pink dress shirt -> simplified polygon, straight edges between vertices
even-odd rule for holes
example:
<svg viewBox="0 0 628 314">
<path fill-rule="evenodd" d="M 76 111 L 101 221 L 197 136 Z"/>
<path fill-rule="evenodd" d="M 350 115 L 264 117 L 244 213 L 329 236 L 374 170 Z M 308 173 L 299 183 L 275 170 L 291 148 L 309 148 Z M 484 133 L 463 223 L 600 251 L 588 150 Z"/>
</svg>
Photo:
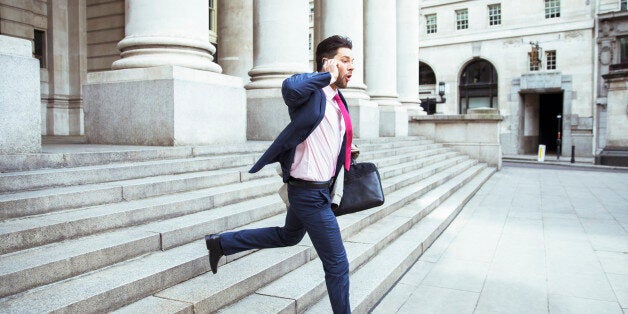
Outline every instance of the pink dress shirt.
<svg viewBox="0 0 628 314">
<path fill-rule="evenodd" d="M 296 148 L 294 160 L 290 171 L 290 175 L 295 178 L 311 181 L 326 181 L 331 179 L 335 174 L 337 159 L 340 152 L 345 131 L 345 125 L 339 108 L 337 104 L 332 98 L 337 94 L 329 85 L 323 89 L 326 96 L 326 108 L 324 118 L 312 133 L 301 143 Z"/>
</svg>

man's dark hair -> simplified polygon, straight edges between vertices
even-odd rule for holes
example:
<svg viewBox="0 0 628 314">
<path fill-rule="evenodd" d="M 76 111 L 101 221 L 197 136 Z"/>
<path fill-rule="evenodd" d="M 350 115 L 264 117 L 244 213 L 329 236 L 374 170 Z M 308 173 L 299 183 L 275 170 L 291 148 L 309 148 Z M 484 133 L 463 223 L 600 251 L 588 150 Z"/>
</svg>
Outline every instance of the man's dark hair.
<svg viewBox="0 0 628 314">
<path fill-rule="evenodd" d="M 334 35 L 325 39 L 318 44 L 316 50 L 316 70 L 318 71 L 322 69 L 323 62 L 322 59 L 325 58 L 329 59 L 333 58 L 336 54 L 339 48 L 347 48 L 352 49 L 352 42 L 350 38 L 344 36 Z"/>
</svg>

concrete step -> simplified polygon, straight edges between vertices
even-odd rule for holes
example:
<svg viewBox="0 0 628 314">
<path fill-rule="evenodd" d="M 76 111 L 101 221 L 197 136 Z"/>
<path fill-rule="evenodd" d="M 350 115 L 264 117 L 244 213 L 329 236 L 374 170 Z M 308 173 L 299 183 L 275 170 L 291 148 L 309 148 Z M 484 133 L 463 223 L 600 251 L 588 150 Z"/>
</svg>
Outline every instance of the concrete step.
<svg viewBox="0 0 628 314">
<path fill-rule="evenodd" d="M 252 287 L 260 287 L 273 280 L 262 274 L 258 274 L 254 276 L 247 272 L 245 278 L 238 279 L 239 275 L 235 275 L 228 266 L 232 263 L 241 263 L 245 261 L 256 264 L 261 263 L 257 256 L 259 252 L 274 251 L 280 251 L 284 249 L 262 250 L 242 258 L 237 257 L 220 267 L 220 271 L 215 275 L 208 273 L 167 289 L 153 296 L 145 298 L 137 304 L 132 304 L 122 312 L 134 312 L 143 307 L 148 307 L 147 311 L 153 311 L 150 304 L 162 304 L 167 301 L 154 299 L 159 298 L 194 304 L 194 311 L 205 312 L 212 312 L 221 307 L 231 303 L 253 292 Z M 426 193 L 425 188 L 431 186 L 428 182 L 416 190 L 408 186 L 405 190 L 392 192 L 389 196 L 391 201 L 377 208 L 350 215 L 339 217 L 339 222 L 343 238 L 348 238 L 366 228 L 376 221 L 387 215 L 378 215 L 379 212 L 388 211 L 392 212 L 415 199 L 417 193 Z M 316 256 L 316 252 L 311 246 L 311 242 L 307 238 L 298 245 L 310 248 L 308 255 L 312 258 Z M 443 175 L 443 180 L 447 181 L 459 173 L 452 168 L 447 175 Z M 229 286 L 214 276 L 223 276 L 226 271 L 229 276 Z M 283 214 L 275 218 L 277 223 L 282 224 Z M 262 223 L 257 226 L 271 226 L 274 224 Z M 252 281 L 248 280 L 251 276 L 256 277 Z M 278 278 L 288 272 L 283 272 Z"/>
<path fill-rule="evenodd" d="M 398 237 L 435 207 L 457 187 L 472 179 L 484 166 L 475 166 L 449 180 L 447 184 L 433 190 L 420 199 L 424 199 L 420 211 L 415 208 L 413 212 L 401 211 L 394 212 L 379 220 L 370 224 L 354 235 L 348 236 L 346 232 L 349 224 L 356 224 L 356 220 L 368 220 L 369 214 L 359 218 L 360 213 L 339 217 L 339 221 L 349 258 L 351 271 L 355 270 L 371 258 L 391 241 Z M 252 312 L 269 313 L 291 313 L 300 312 L 326 293 L 323 273 L 320 261 L 314 260 L 306 263 L 295 270 L 280 277 L 275 281 L 259 289 L 232 305 L 221 310 L 228 313 L 248 313 Z M 201 283 L 189 284 L 185 282 L 156 295 L 144 299 L 136 304 L 132 304 L 120 310 L 121 313 L 133 313 L 141 310 L 151 312 L 165 303 L 172 302 L 168 307 L 173 307 L 180 302 L 184 304 L 193 304 L 196 311 L 203 312 L 214 312 L 220 305 L 229 302 L 223 298 L 218 297 L 219 292 L 193 292 L 199 287 Z M 206 283 L 211 286 L 209 281 L 213 275 L 206 274 L 192 280 Z M 193 298 L 185 297 L 189 294 L 196 294 Z M 316 256 L 313 248 L 309 255 Z M 224 269 L 222 265 L 218 274 Z M 202 293 L 205 297 L 197 296 Z M 235 299 L 238 295 L 230 297 Z"/>
<path fill-rule="evenodd" d="M 161 175 L 154 177 L 127 180 L 98 184 L 88 184 L 84 185 L 49 189 L 37 191 L 29 191 L 0 195 L 0 220 L 40 214 L 65 209 L 69 209 L 138 199 L 147 197 L 197 189 L 207 188 L 216 185 L 248 181 L 253 179 L 272 176 L 276 173 L 273 167 L 266 167 L 256 174 L 248 174 L 249 165 L 244 167 L 170 175 Z M 419 157 L 432 156 L 442 153 L 447 149 L 440 148 L 436 149 L 427 149 L 419 152 L 402 154 L 398 158 L 392 157 L 381 158 L 373 161 L 382 166 L 413 160 Z"/>
<path fill-rule="evenodd" d="M 396 240 L 388 244 L 381 252 L 362 267 L 353 273 L 351 277 L 351 286 L 350 299 L 352 311 L 356 313 L 366 313 L 371 311 L 373 306 L 389 291 L 398 280 L 418 259 L 421 255 L 445 229 L 457 215 L 466 203 L 492 174 L 495 170 L 491 168 L 486 168 L 470 182 L 459 189 L 455 193 Z M 322 299 L 303 313 L 331 313 L 331 308 L 328 298 L 325 294 Z M 406 208 L 411 211 L 421 207 L 421 205 L 412 203 Z"/>
<path fill-rule="evenodd" d="M 249 153 L 235 156 L 229 155 L 162 160 L 153 160 L 147 161 L 118 163 L 57 169 L 43 169 L 27 171 L 6 173 L 0 173 L 0 193 L 6 193 L 20 191 L 31 191 L 45 188 L 91 184 L 127 180 L 156 176 L 205 171 L 252 165 L 261 153 Z"/>
<path fill-rule="evenodd" d="M 34 287 L 51 283 L 111 265 L 152 252 L 174 248 L 202 238 L 204 234 L 235 228 L 259 220 L 277 215 L 285 211 L 285 206 L 279 195 L 270 195 L 193 214 L 99 234 L 50 244 L 9 254 L 3 255 L 0 260 L 0 280 L 3 284 L 0 288 L 0 297 L 18 293 Z"/>
<path fill-rule="evenodd" d="M 4 258 L 3 262 L 14 266 L 6 268 L 6 272 L 0 272 L 0 277 L 6 280 L 9 284 L 6 291 L 0 290 L 0 296 L 16 293 L 36 285 L 51 282 L 117 262 L 124 260 L 115 256 L 127 257 L 128 246 L 133 246 L 134 237 L 125 235 L 129 230 L 115 231 L 93 237 L 96 244 L 90 246 L 88 251 L 77 251 L 73 246 L 89 243 L 91 239 L 83 238 L 71 241 L 59 242 L 51 240 L 53 233 L 68 236 L 72 234 L 72 230 L 86 229 L 94 232 L 94 228 L 78 225 L 87 221 L 84 217 L 73 225 L 70 218 L 56 218 L 63 224 L 50 224 L 50 214 L 39 222 L 49 223 L 46 227 L 42 225 L 34 225 L 35 219 L 29 221 L 19 220 L 17 222 L 26 224 L 29 228 L 3 235 L 3 249 L 7 251 L 16 250 L 25 245 L 24 241 L 19 242 L 15 239 L 47 239 L 51 245 L 22 251 Z M 144 231 L 151 235 L 159 235 L 158 247 L 163 250 L 201 238 L 203 234 L 224 230 L 225 224 L 229 229 L 245 224 L 245 222 L 267 217 L 282 210 L 283 204 L 278 196 L 272 195 L 263 199 L 240 203 L 235 206 L 227 206 L 227 210 L 219 208 L 208 212 L 206 211 L 133 228 Z M 61 262 L 65 262 L 81 258 L 86 261 L 108 249 L 110 258 L 104 259 L 99 259 L 97 263 L 90 262 L 85 264 L 94 268 L 74 268 L 72 273 L 57 270 L 57 268 L 66 269 Z M 411 173 L 407 180 L 418 180 L 426 177 L 432 173 L 429 169 L 447 169 L 465 158 L 459 157 L 449 160 L 439 161 L 436 166 L 418 170 Z M 127 237 L 130 243 L 121 243 L 117 246 L 112 244 L 104 248 L 98 243 L 100 238 L 115 237 L 122 233 L 121 239 Z M 256 209 L 260 203 L 264 210 L 255 210 L 256 217 L 252 217 L 253 210 L 247 210 L 245 216 L 239 219 L 234 218 L 233 212 L 241 212 L 245 209 Z M 229 220 L 231 225 L 217 219 L 225 217 L 227 212 L 232 214 Z M 42 274 L 35 279 L 27 278 L 30 274 L 38 272 Z M 384 181 L 385 188 L 392 193 L 391 186 Z M 10 229 L 10 224 L 4 222 L 3 229 Z M 149 251 L 154 250 L 155 245 L 146 245 Z M 32 262 L 22 263 L 33 259 L 36 265 L 32 265 Z M 103 220 L 98 216 L 93 218 L 98 221 Z M 148 237 L 144 233 L 140 233 L 142 237 Z M 242 223 L 234 224 L 235 220 Z M 66 251 L 67 255 L 59 254 Z M 66 245 L 71 248 L 65 250 Z M 268 205 L 266 199 L 271 201 Z M 395 178 L 395 182 L 401 181 Z M 117 248 L 120 252 L 114 252 Z M 134 250 L 140 252 L 145 252 L 140 250 Z M 35 246 L 31 241 L 30 245 Z"/>
<path fill-rule="evenodd" d="M 0 172 L 8 173 L 9 172 L 28 171 L 42 169 L 53 169 L 91 166 L 117 163 L 140 162 L 154 160 L 164 160 L 210 156 L 229 155 L 247 153 L 262 153 L 269 146 L 270 142 L 258 141 L 250 141 L 240 144 L 201 146 L 162 147 L 152 146 L 106 145 L 89 144 L 67 145 L 43 145 L 41 153 L 0 155 Z"/>
<path fill-rule="evenodd" d="M 249 181 L 255 179 L 277 176 L 275 171 L 269 167 L 255 174 L 249 174 L 247 166 L 242 167 L 168 175 L 160 175 L 146 178 L 125 180 L 106 183 L 88 184 L 74 186 L 50 188 L 42 190 L 19 192 L 0 195 L 0 220 L 41 214 L 65 209 L 69 209 L 128 201 L 157 196 L 207 188 L 227 184 Z"/>
<path fill-rule="evenodd" d="M 0 193 L 6 193 L 37 190 L 41 188 L 81 185 L 126 180 L 156 176 L 213 170 L 230 167 L 246 166 L 250 167 L 261 155 L 269 143 L 254 143 L 237 145 L 230 149 L 222 147 L 198 147 L 192 148 L 189 154 L 180 152 L 181 149 L 170 148 L 154 149 L 126 152 L 112 152 L 64 154 L 64 158 L 70 159 L 79 158 L 83 155 L 90 155 L 94 162 L 74 162 L 64 168 L 44 168 L 16 172 L 0 173 Z M 418 150 L 424 150 L 433 147 L 443 147 L 439 144 L 434 144 L 430 141 L 412 138 L 407 140 L 389 143 L 380 141 L 374 143 L 366 142 L 361 149 L 366 154 L 373 154 L 392 151 L 414 147 Z M 141 157 L 133 157 L 136 152 Z M 171 158 L 159 158 L 165 155 Z M 121 159 L 122 155 L 129 159 Z"/>
<path fill-rule="evenodd" d="M 275 193 L 281 181 L 271 168 L 267 178 L 249 177 L 245 182 L 223 185 L 216 183 L 213 188 L 142 198 L 151 194 L 170 193 L 162 189 L 169 181 L 156 178 L 123 180 L 136 183 L 128 185 L 129 197 L 134 194 L 140 199 L 7 220 L 0 223 L 0 277 L 6 287 L 0 288 L 0 312 L 43 311 L 109 311 L 131 303 L 130 308 L 143 304 L 158 304 L 167 308 L 190 308 L 189 304 L 163 299 L 193 291 L 189 298 L 199 301 L 193 303 L 196 310 L 217 309 L 248 295 L 267 284 L 312 260 L 316 255 L 308 238 L 294 248 L 243 252 L 223 259 L 219 279 L 213 278 L 211 286 L 207 289 L 208 272 L 207 252 L 201 239 L 204 234 L 232 229 L 283 224 L 285 207 Z M 352 237 L 416 199 L 476 167 L 476 162 L 438 145 L 433 146 L 413 137 L 400 141 L 378 140 L 361 144 L 361 160 L 374 162 L 379 165 L 387 198 L 386 204 L 377 208 L 339 218 L 344 238 Z M 365 246 L 361 243 L 350 243 L 349 251 L 364 260 L 353 263 L 357 266 L 368 260 L 369 253 L 359 253 Z M 171 177 L 195 182 L 195 173 Z M 140 192 L 131 192 L 134 186 L 153 187 Z M 390 150 L 389 154 L 371 153 L 370 149 Z M 236 278 L 228 278 L 241 273 L 249 274 Z M 410 149 L 403 145 L 418 146 Z"/>
<path fill-rule="evenodd" d="M 71 239 L 117 228 L 122 228 L 158 220 L 182 216 L 252 198 L 260 197 L 275 193 L 282 183 L 278 176 L 243 182 L 216 187 L 143 199 L 62 211 L 20 219 L 13 219 L 0 222 L 0 252 L 5 253 L 40 245 Z"/>
</svg>

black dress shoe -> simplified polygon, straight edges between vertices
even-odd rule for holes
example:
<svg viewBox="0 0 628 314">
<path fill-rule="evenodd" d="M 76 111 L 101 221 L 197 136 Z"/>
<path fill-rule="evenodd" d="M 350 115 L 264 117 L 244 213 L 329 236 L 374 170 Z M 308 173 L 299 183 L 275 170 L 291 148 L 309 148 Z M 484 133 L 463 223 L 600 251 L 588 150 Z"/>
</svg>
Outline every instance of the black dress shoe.
<svg viewBox="0 0 628 314">
<path fill-rule="evenodd" d="M 220 242 L 220 235 L 216 234 L 205 235 L 205 240 L 207 248 L 209 251 L 209 260 L 212 273 L 216 275 L 217 271 L 218 263 L 220 259 L 224 254 Z"/>
</svg>

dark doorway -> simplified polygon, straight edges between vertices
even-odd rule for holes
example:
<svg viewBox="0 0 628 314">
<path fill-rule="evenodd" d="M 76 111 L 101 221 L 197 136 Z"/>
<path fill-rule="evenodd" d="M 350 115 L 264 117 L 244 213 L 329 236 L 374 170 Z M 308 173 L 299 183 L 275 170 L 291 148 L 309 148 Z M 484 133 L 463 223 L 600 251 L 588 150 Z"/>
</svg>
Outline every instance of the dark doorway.
<svg viewBox="0 0 628 314">
<path fill-rule="evenodd" d="M 561 131 L 561 142 L 562 140 L 563 107 L 563 93 L 556 93 L 540 94 L 539 105 L 539 144 L 546 145 L 546 153 L 557 153 L 557 144 L 558 132 Z M 562 118 L 558 118 L 559 114 Z"/>
</svg>

